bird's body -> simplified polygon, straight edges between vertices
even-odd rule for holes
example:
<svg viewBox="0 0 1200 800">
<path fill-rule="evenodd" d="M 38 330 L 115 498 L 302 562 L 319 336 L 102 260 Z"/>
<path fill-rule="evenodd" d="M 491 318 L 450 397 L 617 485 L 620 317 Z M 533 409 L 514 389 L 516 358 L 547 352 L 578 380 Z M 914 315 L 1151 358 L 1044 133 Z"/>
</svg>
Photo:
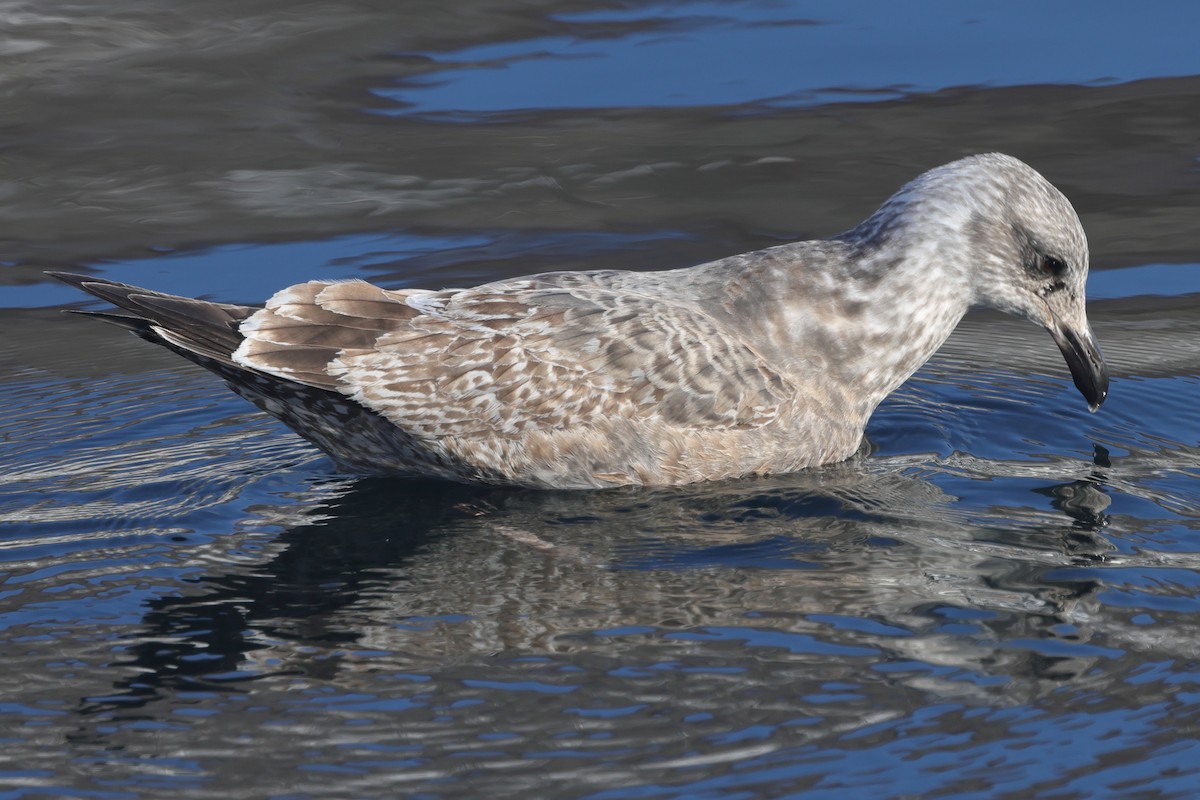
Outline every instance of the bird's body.
<svg viewBox="0 0 1200 800">
<path fill-rule="evenodd" d="M 277 292 L 262 309 L 194 301 L 82 276 L 58 276 L 121 307 L 122 313 L 101 315 L 220 374 L 234 390 L 298 431 L 349 470 L 534 487 L 591 488 L 631 484 L 662 485 L 788 471 L 845 459 L 855 452 L 873 409 L 933 355 L 971 305 L 988 305 L 1029 317 L 1048 327 L 1070 362 L 1077 384 L 1094 407 L 1103 400 L 1108 381 L 1083 311 L 1087 250 L 1081 226 L 1066 199 L 1031 168 L 1005 155 L 966 158 L 927 173 L 905 187 L 867 221 L 835 239 L 789 244 L 685 269 L 657 272 L 562 272 L 512 279 L 466 289 L 386 290 L 361 281 L 303 283 Z"/>
</svg>

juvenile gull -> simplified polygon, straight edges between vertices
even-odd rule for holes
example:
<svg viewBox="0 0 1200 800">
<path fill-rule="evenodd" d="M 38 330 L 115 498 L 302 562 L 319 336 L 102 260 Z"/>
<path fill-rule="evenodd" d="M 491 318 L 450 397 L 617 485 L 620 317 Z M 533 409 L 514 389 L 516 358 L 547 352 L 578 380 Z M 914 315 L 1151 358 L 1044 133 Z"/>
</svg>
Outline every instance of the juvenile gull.
<svg viewBox="0 0 1200 800">
<path fill-rule="evenodd" d="M 296 430 L 347 470 L 546 488 L 592 488 L 631 484 L 662 485 L 790 471 L 849 458 L 856 450 L 873 409 L 932 356 L 972 305 L 995 308 L 1034 321 L 1051 332 L 1092 411 L 1105 400 L 1109 376 L 1084 312 L 1089 253 L 1083 228 L 1069 201 L 1036 171 L 1014 157 L 990 154 L 965 158 L 924 173 L 901 189 L 861 225 L 831 239 L 786 244 L 685 269 L 654 272 L 600 271 L 551 273 L 499 281 L 468 289 L 386 290 L 362 281 L 312 281 L 280 290 L 260 308 L 187 299 L 88 276 L 50 273 L 119 307 L 119 313 L 92 312 L 219 374 L 233 390 Z"/>
</svg>

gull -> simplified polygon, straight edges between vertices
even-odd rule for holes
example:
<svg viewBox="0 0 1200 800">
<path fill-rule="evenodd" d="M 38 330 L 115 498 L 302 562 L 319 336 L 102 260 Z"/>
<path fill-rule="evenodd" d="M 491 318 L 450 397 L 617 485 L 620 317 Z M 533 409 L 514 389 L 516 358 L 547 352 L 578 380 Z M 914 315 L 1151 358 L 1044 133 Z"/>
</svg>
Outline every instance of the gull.
<svg viewBox="0 0 1200 800">
<path fill-rule="evenodd" d="M 1033 321 L 1046 329 L 1062 351 L 1076 386 L 1094 412 L 1108 394 L 1108 370 L 1085 315 L 1085 287 L 1090 257 L 1083 227 L 1067 198 L 1035 170 L 1014 157 L 994 153 L 967 157 L 925 172 L 903 187 L 860 225 L 829 239 L 790 243 L 682 269 L 642 272 L 610 270 L 544 273 L 465 288 L 388 290 L 363 281 L 315 280 L 284 288 L 259 307 L 197 301 L 85 275 L 50 274 L 118 307 L 116 312 L 82 312 L 121 326 L 216 373 L 237 393 L 285 423 L 350 472 L 429 477 L 472 483 L 567 489 L 679 484 L 794 471 L 847 459 L 857 451 L 872 411 L 935 353 L 970 307 L 989 307 Z"/>
</svg>

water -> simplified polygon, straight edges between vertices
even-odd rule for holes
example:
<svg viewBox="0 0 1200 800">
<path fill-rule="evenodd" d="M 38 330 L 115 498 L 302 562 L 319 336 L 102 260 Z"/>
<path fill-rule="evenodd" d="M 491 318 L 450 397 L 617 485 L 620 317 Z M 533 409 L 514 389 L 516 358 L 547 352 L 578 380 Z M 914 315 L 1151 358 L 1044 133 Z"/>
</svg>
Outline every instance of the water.
<svg viewBox="0 0 1200 800">
<path fill-rule="evenodd" d="M 0 791 L 3 797 L 835 797 L 1192 797 L 1200 765 L 1200 229 L 1199 74 L 1189 45 L 1198 12 L 1185 2 L 1155 7 L 950 4 L 467 2 L 453 4 L 116 3 L 89 5 L 1 3 L 0 202 Z M 290 281 L 361 276 L 392 286 L 450 286 L 553 268 L 670 268 L 851 226 L 921 169 L 988 149 L 1024 157 L 1072 197 L 1093 243 L 1090 314 L 1115 376 L 1109 402 L 1088 415 L 1049 336 L 1024 323 L 988 314 L 970 315 L 939 355 L 874 416 L 862 460 L 798 475 L 670 490 L 555 494 L 345 477 L 296 437 L 175 356 L 58 309 L 99 306 L 40 275 L 44 267 L 68 267 L 184 294 L 251 303 Z"/>
</svg>

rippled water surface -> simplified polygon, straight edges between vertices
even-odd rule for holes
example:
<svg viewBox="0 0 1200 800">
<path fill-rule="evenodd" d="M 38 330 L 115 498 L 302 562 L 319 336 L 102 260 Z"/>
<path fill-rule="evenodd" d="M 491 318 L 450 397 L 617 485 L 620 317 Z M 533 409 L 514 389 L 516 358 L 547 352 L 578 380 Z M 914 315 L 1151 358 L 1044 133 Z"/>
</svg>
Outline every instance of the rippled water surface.
<svg viewBox="0 0 1200 800">
<path fill-rule="evenodd" d="M 395 2 L 0 3 L 0 536 L 0 791 L 3 797 L 587 797 L 592 798 L 907 797 L 1194 797 L 1200 782 L 1200 77 L 1193 40 L 1200 14 L 1192 3 L 1068 5 L 926 2 Z M 860 460 L 795 476 L 667 490 L 538 493 L 353 478 L 195 367 L 114 329 L 58 312 L 98 306 L 40 271 L 68 267 L 177 293 L 250 303 L 303 278 L 364 277 L 393 287 L 458 285 L 547 269 L 674 267 L 850 227 L 915 173 L 971 152 L 1007 151 L 1038 167 L 1074 201 L 1092 240 L 1091 316 L 1114 375 L 1109 403 L 1088 415 L 1049 336 L 1027 324 L 990 314 L 971 314 L 935 359 L 876 413 Z"/>
</svg>

